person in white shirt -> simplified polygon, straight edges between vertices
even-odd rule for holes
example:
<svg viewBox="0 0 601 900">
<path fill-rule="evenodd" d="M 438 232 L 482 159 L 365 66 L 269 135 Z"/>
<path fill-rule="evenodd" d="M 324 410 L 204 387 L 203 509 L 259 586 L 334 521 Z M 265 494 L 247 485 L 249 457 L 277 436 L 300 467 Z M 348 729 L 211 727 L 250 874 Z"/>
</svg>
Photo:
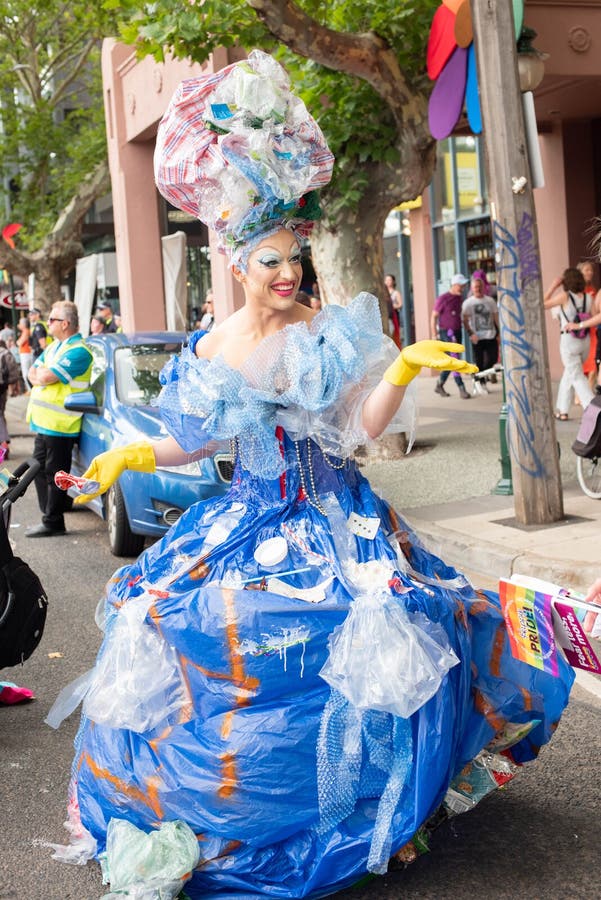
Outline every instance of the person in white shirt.
<svg viewBox="0 0 601 900">
<path fill-rule="evenodd" d="M 498 340 L 499 328 L 498 311 L 496 303 L 491 297 L 486 295 L 483 280 L 478 277 L 472 277 L 470 292 L 462 305 L 462 321 L 472 344 L 475 361 L 480 371 L 488 370 L 495 365 L 498 359 Z M 480 379 L 481 383 L 485 382 L 486 378 Z"/>
</svg>

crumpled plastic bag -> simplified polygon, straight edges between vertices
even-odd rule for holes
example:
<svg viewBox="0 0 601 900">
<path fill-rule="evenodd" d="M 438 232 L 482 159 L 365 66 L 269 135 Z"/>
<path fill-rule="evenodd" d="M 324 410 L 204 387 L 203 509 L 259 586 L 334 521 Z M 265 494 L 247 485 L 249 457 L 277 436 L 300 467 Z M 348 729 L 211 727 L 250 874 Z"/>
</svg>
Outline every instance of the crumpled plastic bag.
<svg viewBox="0 0 601 900">
<path fill-rule="evenodd" d="M 343 624 L 334 629 L 329 638 L 329 656 L 319 673 L 331 687 L 339 691 L 357 708 L 379 710 L 407 718 L 434 696 L 447 672 L 459 662 L 442 627 L 430 621 L 422 613 L 409 613 L 395 600 L 383 592 L 372 594 L 361 594 L 355 599 Z"/>
<path fill-rule="evenodd" d="M 158 830 L 146 833 L 127 821 L 113 818 L 108 824 L 106 850 L 101 859 L 104 884 L 110 883 L 111 891 L 104 899 L 121 896 L 125 896 L 139 900 L 172 900 L 177 897 L 185 883 L 190 877 L 200 858 L 198 841 L 193 831 L 184 821 L 178 820 L 162 823 Z"/>
<path fill-rule="evenodd" d="M 146 619 L 153 597 L 142 595 L 119 609 L 112 620 L 110 641 L 104 644 L 95 666 L 66 686 L 59 694 L 44 721 L 55 729 L 68 717 L 83 700 L 83 714 L 94 722 L 116 729 L 126 729 L 143 734 L 156 727 L 190 702 L 177 653 Z"/>
<path fill-rule="evenodd" d="M 152 729 L 189 701 L 176 652 L 145 619 L 153 598 L 140 597 L 120 609 L 112 626 L 111 641 L 104 646 L 94 670 L 93 678 L 83 704 L 83 713 L 93 721 L 114 728 L 125 728 L 142 734 Z"/>
</svg>

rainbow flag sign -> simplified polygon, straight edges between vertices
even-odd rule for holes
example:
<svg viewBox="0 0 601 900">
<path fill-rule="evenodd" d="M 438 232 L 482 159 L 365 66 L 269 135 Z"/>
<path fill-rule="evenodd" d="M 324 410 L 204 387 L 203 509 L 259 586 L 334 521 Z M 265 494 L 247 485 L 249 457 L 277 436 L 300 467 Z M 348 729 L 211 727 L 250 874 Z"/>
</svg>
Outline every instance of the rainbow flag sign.
<svg viewBox="0 0 601 900">
<path fill-rule="evenodd" d="M 528 576 L 513 575 L 511 580 L 500 579 L 499 593 L 508 635 L 513 656 L 531 665 L 554 675 L 558 674 L 558 647 L 570 665 L 597 674 L 601 674 L 601 664 L 589 641 L 583 626 L 583 619 L 587 611 L 601 613 L 600 607 L 585 602 L 579 597 L 560 587 Z"/>
<path fill-rule="evenodd" d="M 553 624 L 552 596 L 534 588 L 501 579 L 499 585 L 499 593 L 504 617 L 513 656 L 535 667 L 557 676 L 558 672 L 557 652 Z"/>
</svg>

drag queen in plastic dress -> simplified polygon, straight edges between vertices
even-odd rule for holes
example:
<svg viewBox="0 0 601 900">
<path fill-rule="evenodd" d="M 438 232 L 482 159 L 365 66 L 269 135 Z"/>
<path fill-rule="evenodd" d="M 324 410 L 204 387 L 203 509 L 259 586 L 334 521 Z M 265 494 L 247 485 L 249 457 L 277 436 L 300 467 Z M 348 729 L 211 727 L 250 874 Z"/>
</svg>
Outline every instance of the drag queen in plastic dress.
<svg viewBox="0 0 601 900">
<path fill-rule="evenodd" d="M 298 235 L 318 212 L 311 191 L 329 180 L 333 159 L 316 124 L 290 91 L 285 74 L 270 57 L 255 51 L 248 61 L 180 86 L 160 127 L 156 154 L 157 184 L 173 205 L 194 212 L 216 229 L 245 293 L 245 306 L 206 336 L 192 340 L 162 373 L 161 411 L 171 437 L 155 445 L 139 443 L 97 457 L 86 476 L 103 491 L 125 470 L 177 464 L 211 451 L 213 441 L 230 440 L 236 466 L 228 494 L 191 507 L 165 537 L 110 579 L 101 623 L 105 634 L 96 666 L 78 686 L 84 697 L 69 802 L 74 839 L 100 858 L 111 889 L 142 897 L 175 897 L 182 885 L 189 898 L 321 897 L 353 884 L 368 872 L 383 873 L 400 849 L 419 846 L 433 818 L 464 811 L 538 752 L 551 736 L 568 698 L 572 673 L 564 666 L 558 679 L 512 659 L 497 598 L 476 592 L 466 579 L 428 552 L 401 517 L 372 490 L 352 460 L 353 449 L 389 428 L 407 431 L 412 427 L 412 388 L 407 386 L 423 367 L 473 369 L 446 354 L 457 347 L 426 340 L 399 352 L 384 334 L 376 298 L 362 293 L 345 307 L 327 306 L 317 314 L 294 300 L 302 276 Z"/>
</svg>

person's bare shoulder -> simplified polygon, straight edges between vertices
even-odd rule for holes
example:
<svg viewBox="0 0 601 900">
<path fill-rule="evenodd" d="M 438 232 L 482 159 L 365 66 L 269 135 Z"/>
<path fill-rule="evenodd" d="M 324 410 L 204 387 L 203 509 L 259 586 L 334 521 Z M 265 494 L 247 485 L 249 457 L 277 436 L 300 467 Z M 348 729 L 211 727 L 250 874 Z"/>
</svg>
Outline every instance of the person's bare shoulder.
<svg viewBox="0 0 601 900">
<path fill-rule="evenodd" d="M 238 310 L 218 325 L 213 328 L 202 338 L 198 342 L 195 349 L 196 355 L 201 358 L 211 359 L 222 353 L 225 345 L 230 341 L 239 337 L 243 325 L 242 310 Z"/>
<path fill-rule="evenodd" d="M 224 341 L 223 333 L 217 328 L 210 331 L 197 342 L 195 349 L 196 356 L 200 358 L 211 359 L 218 355 L 222 349 Z"/>
</svg>

